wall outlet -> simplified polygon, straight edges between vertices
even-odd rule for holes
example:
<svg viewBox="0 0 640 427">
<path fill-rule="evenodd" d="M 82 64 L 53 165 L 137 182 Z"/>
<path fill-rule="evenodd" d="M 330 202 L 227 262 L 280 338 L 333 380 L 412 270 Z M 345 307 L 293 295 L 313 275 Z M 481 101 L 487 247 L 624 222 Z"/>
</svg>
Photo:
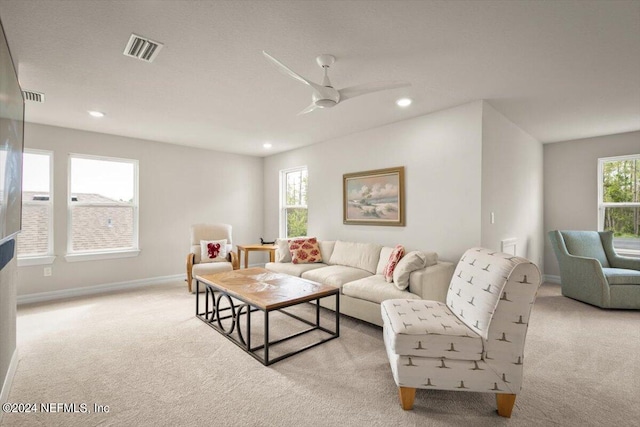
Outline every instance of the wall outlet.
<svg viewBox="0 0 640 427">
<path fill-rule="evenodd" d="M 52 276 L 52 267 L 44 267 L 44 275 L 45 277 Z"/>
<path fill-rule="evenodd" d="M 490 215 L 490 222 L 491 224 L 495 224 L 495 216 L 494 212 L 491 212 Z"/>
</svg>

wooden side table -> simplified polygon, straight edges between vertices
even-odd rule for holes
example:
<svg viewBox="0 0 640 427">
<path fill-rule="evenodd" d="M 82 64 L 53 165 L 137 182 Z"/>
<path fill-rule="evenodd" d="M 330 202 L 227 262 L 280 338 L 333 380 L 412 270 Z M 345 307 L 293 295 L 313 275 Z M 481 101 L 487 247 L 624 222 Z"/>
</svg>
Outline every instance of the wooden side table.
<svg viewBox="0 0 640 427">
<path fill-rule="evenodd" d="M 237 245 L 237 254 L 240 263 L 242 260 L 241 253 L 244 253 L 244 269 L 248 268 L 248 258 L 249 252 L 254 251 L 269 251 L 270 262 L 275 262 L 275 252 L 278 246 L 274 245 L 250 244 L 248 245 Z"/>
</svg>

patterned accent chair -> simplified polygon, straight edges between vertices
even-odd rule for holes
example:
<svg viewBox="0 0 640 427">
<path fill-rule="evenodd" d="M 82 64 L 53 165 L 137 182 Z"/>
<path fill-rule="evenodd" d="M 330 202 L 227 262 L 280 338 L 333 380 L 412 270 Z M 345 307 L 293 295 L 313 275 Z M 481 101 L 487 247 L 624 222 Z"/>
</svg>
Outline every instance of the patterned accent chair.
<svg viewBox="0 0 640 427">
<path fill-rule="evenodd" d="M 540 273 L 536 265 L 525 259 L 480 248 L 472 248 L 465 252 L 457 266 L 449 287 L 445 303 L 434 301 L 397 299 L 384 301 L 381 306 L 384 340 L 394 380 L 399 388 L 400 401 L 404 410 L 412 409 L 416 388 L 496 393 L 498 414 L 509 418 L 522 384 L 525 339 L 531 310 L 540 284 Z"/>
<path fill-rule="evenodd" d="M 186 259 L 187 279 L 189 293 L 194 291 L 195 280 L 193 276 L 207 274 L 212 274 L 239 269 L 239 261 L 236 254 L 232 249 L 232 229 L 231 225 L 223 224 L 196 224 L 191 226 L 190 231 L 190 240 L 191 250 Z M 201 252 L 201 240 L 209 241 L 212 240 L 222 240 L 227 239 L 226 249 L 227 253 L 226 260 L 202 263 Z"/>
<path fill-rule="evenodd" d="M 640 259 L 620 256 L 616 253 L 613 244 L 613 234 L 610 230 L 606 232 L 586 231 L 561 231 L 555 230 L 548 233 L 559 264 L 561 276 L 561 289 L 564 296 L 603 308 L 634 309 L 640 309 Z"/>
</svg>

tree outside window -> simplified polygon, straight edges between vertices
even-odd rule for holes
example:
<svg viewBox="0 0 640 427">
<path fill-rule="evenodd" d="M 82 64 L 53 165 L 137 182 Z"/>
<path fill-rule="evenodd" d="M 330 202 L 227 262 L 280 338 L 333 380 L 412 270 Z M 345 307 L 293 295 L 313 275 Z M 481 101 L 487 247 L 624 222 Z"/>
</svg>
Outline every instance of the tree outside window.
<svg viewBox="0 0 640 427">
<path fill-rule="evenodd" d="M 292 169 L 281 172 L 282 184 L 282 197 L 281 234 L 287 238 L 307 235 L 307 221 L 308 217 L 307 200 L 307 194 L 308 176 L 306 167 Z"/>
<path fill-rule="evenodd" d="M 599 230 L 614 231 L 614 246 L 618 251 L 623 253 L 640 255 L 640 155 L 624 156 L 626 157 L 599 159 Z"/>
</svg>

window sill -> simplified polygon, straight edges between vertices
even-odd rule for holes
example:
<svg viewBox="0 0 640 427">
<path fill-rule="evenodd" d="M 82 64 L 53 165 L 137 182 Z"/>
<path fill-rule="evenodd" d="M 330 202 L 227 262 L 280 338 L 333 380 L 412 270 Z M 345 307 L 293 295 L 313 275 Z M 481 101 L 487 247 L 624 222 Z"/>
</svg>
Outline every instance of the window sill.
<svg viewBox="0 0 640 427">
<path fill-rule="evenodd" d="M 31 257 L 18 257 L 17 263 L 18 267 L 30 266 L 43 265 L 52 265 L 56 257 L 54 256 L 33 256 Z"/>
<path fill-rule="evenodd" d="M 113 251 L 105 252 L 75 253 L 65 255 L 65 260 L 68 262 L 74 262 L 91 261 L 109 259 L 126 258 L 138 256 L 140 252 L 137 248 L 132 250 Z"/>
</svg>

